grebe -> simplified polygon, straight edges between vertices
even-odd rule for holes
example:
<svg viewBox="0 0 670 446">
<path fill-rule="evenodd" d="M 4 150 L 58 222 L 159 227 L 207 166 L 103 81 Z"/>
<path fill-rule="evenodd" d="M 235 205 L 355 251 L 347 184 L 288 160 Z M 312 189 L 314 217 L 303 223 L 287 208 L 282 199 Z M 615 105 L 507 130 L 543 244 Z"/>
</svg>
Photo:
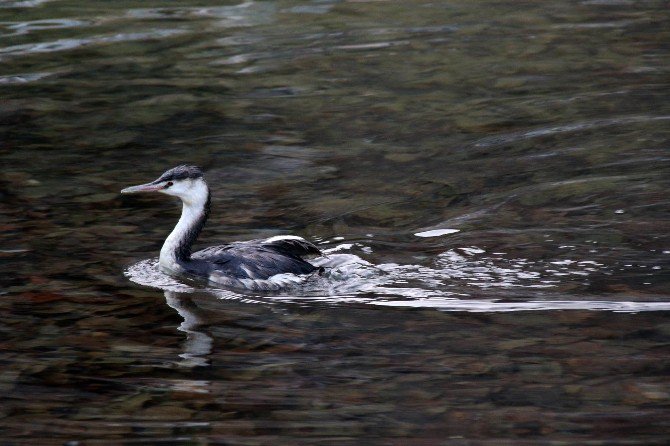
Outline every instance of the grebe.
<svg viewBox="0 0 670 446">
<path fill-rule="evenodd" d="M 210 211 L 210 192 L 199 167 L 189 165 L 181 165 L 165 172 L 153 182 L 123 189 L 120 193 L 157 192 L 178 197 L 182 200 L 182 212 L 179 221 L 162 246 L 159 258 L 159 269 L 167 274 L 193 276 L 206 279 L 216 284 L 227 287 L 254 290 L 276 290 L 290 283 L 302 280 L 297 276 L 304 276 L 323 270 L 302 259 L 303 256 L 321 254 L 320 250 L 313 244 L 300 237 L 294 236 L 277 236 L 266 239 L 232 243 L 227 245 L 209 247 L 191 254 L 191 248 L 204 226 Z"/>
</svg>

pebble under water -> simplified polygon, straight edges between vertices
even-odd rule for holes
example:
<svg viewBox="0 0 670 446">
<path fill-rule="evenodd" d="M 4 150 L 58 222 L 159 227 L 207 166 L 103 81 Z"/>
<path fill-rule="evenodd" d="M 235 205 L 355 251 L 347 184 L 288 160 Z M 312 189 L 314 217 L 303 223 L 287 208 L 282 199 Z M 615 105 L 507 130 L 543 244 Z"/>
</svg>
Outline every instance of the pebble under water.
<svg viewBox="0 0 670 446">
<path fill-rule="evenodd" d="M 670 84 L 670 12 L 665 1 L 414 1 L 102 1 L 0 1 L 0 444 L 89 445 L 128 444 L 203 445 L 305 444 L 310 445 L 664 445 L 670 442 L 670 199 Z M 178 203 L 165 196 L 120 196 L 121 188 L 153 180 L 168 168 L 184 163 L 202 165 L 213 195 L 211 217 L 196 247 L 289 234 L 304 236 L 325 252 L 313 262 L 327 267 L 324 275 L 300 280 L 280 292 L 240 292 L 168 277 L 157 270 L 156 255 L 179 215 Z"/>
</svg>

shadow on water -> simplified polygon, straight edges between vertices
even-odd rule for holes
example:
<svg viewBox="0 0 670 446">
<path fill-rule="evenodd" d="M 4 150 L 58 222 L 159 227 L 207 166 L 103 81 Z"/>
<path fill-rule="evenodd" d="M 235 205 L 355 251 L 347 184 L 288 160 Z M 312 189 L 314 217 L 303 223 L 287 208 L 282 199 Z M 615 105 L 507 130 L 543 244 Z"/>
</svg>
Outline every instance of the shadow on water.
<svg viewBox="0 0 670 446">
<path fill-rule="evenodd" d="M 670 18 L 666 2 L 590 1 L 505 2 L 351 1 L 92 1 L 18 0 L 0 2 L 0 391 L 0 436 L 6 444 L 383 444 L 526 445 L 588 444 L 639 445 L 667 444 L 670 251 L 668 218 L 670 89 L 668 85 Z M 212 215 L 197 247 L 288 233 L 302 235 L 323 247 L 328 273 L 277 294 L 245 294 L 184 283 L 157 272 L 154 258 L 179 211 L 172 201 L 119 195 L 120 188 L 146 181 L 184 161 L 201 165 L 213 192 Z"/>
</svg>

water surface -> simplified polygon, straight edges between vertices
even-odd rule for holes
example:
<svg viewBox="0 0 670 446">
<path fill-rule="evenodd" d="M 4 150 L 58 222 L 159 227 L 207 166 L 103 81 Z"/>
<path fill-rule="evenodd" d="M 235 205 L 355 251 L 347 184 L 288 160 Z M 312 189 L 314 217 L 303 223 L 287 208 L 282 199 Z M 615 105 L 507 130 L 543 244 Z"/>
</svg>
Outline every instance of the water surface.
<svg viewBox="0 0 670 446">
<path fill-rule="evenodd" d="M 670 314 L 669 169 L 669 11 L 664 1 L 435 2 L 421 1 L 41 1 L 0 1 L 0 229 L 0 346 L 0 436 L 9 444 L 115 444 L 585 444 L 648 445 L 668 443 Z M 307 237 L 341 262 L 332 274 L 281 293 L 254 295 L 178 282 L 155 271 L 154 259 L 179 213 L 177 204 L 165 197 L 119 196 L 120 188 L 154 179 L 167 168 L 186 162 L 202 165 L 213 192 L 213 214 L 198 246 L 291 233 Z"/>
</svg>

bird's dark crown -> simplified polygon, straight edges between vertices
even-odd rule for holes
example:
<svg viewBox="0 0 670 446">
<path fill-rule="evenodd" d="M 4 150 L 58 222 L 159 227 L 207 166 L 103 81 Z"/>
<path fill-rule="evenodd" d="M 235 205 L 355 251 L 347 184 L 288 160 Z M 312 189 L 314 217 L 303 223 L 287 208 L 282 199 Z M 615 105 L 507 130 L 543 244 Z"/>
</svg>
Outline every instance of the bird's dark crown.
<svg viewBox="0 0 670 446">
<path fill-rule="evenodd" d="M 195 179 L 203 177 L 203 172 L 199 167 L 192 165 L 181 165 L 168 170 L 161 175 L 154 183 L 159 183 L 167 181 L 175 181 L 189 179 Z"/>
</svg>

